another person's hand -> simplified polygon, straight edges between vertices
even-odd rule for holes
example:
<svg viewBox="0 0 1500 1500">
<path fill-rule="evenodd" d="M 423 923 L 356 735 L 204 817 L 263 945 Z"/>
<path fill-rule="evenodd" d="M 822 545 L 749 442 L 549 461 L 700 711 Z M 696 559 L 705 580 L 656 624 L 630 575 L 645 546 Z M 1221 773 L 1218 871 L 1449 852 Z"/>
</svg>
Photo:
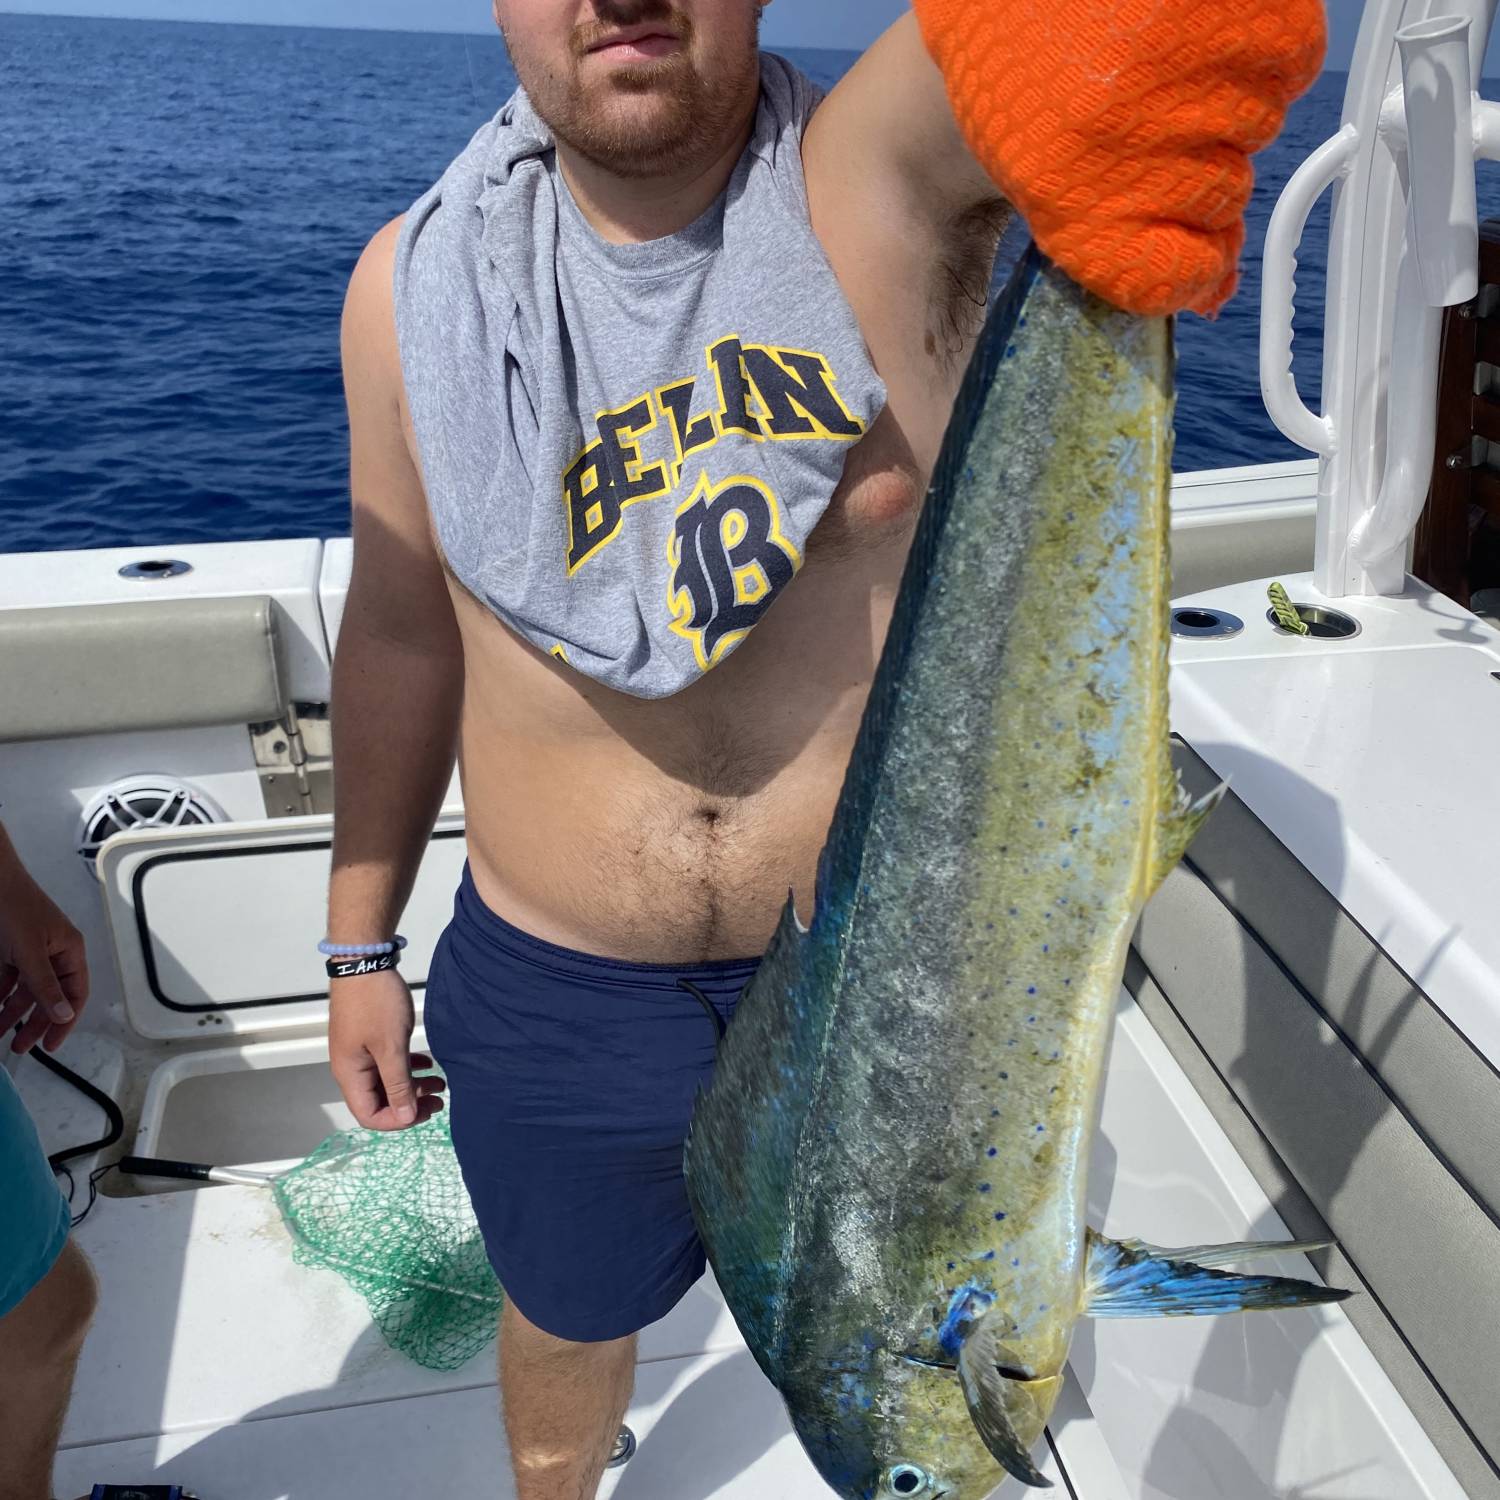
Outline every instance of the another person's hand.
<svg viewBox="0 0 1500 1500">
<path fill-rule="evenodd" d="M 446 1085 L 440 1077 L 413 1078 L 413 1073 L 429 1070 L 435 1065 L 429 1056 L 409 1051 L 416 1013 L 409 988 L 395 969 L 331 982 L 329 1050 L 331 1070 L 347 1105 L 360 1127 L 385 1131 L 400 1130 L 429 1119 L 442 1108 L 441 1094 Z"/>
<path fill-rule="evenodd" d="M 0 828 L 0 1037 L 20 1026 L 10 1043 L 12 1053 L 26 1053 L 40 1041 L 47 1052 L 55 1052 L 77 1023 L 90 992 L 84 940 L 80 932 L 29 875 Z"/>
<path fill-rule="evenodd" d="M 1318 76 L 1327 42 L 1323 0 L 913 0 L 926 45 L 943 72 L 956 118 L 971 149 L 999 188 L 1023 215 L 1040 248 L 1080 284 L 1127 311 L 1154 316 L 1187 310 L 1211 314 L 1233 293 L 1253 178 L 1250 157 L 1278 135 L 1289 106 Z"/>
</svg>

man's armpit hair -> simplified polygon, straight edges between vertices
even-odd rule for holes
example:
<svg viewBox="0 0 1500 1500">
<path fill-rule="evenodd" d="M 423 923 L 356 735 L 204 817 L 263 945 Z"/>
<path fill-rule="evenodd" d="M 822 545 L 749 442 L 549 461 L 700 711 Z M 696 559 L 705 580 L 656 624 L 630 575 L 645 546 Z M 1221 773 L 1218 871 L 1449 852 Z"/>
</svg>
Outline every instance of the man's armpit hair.
<svg viewBox="0 0 1500 1500">
<path fill-rule="evenodd" d="M 926 351 L 947 371 L 965 357 L 983 325 L 999 242 L 1014 213 L 1006 199 L 996 196 L 974 203 L 955 216 L 947 232 L 943 249 L 935 264 L 929 300 L 929 327 L 925 342 Z"/>
</svg>

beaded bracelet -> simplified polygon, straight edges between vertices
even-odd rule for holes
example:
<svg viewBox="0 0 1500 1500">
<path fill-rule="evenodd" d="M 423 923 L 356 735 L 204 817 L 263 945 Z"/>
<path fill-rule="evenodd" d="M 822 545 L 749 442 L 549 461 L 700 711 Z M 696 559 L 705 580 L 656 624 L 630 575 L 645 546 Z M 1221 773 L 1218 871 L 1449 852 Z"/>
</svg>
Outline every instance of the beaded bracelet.
<svg viewBox="0 0 1500 1500">
<path fill-rule="evenodd" d="M 399 952 L 407 947 L 407 939 L 398 934 L 391 940 L 368 944 L 338 944 L 328 940 L 321 941 L 317 946 L 319 953 L 328 958 L 367 957 Z"/>
</svg>

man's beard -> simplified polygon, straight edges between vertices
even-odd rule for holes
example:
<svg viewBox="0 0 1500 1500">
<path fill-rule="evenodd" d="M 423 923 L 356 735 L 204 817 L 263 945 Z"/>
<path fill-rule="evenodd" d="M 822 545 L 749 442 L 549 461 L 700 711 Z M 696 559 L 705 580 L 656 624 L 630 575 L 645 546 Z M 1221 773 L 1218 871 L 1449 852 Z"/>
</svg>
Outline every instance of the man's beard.
<svg viewBox="0 0 1500 1500">
<path fill-rule="evenodd" d="M 580 64 L 589 47 L 620 26 L 661 20 L 665 28 L 681 39 L 680 50 L 665 57 L 611 70 L 609 75 L 586 85 L 576 75 L 564 82 L 539 69 L 535 85 L 524 75 L 521 80 L 535 109 L 555 137 L 590 162 L 619 177 L 643 179 L 671 175 L 721 147 L 733 128 L 742 122 L 759 87 L 758 9 L 734 75 L 710 82 L 698 72 L 692 61 L 693 26 L 690 18 L 674 14 L 667 3 L 630 6 L 632 16 L 613 25 L 582 28 L 574 44 L 574 57 Z"/>
</svg>

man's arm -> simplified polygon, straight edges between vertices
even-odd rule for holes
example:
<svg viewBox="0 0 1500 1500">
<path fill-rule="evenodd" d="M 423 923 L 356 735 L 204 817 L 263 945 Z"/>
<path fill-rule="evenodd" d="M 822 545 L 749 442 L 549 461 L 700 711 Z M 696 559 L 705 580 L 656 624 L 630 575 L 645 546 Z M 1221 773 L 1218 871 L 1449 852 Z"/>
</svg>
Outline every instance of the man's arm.
<svg viewBox="0 0 1500 1500">
<path fill-rule="evenodd" d="M 335 824 L 328 932 L 334 942 L 355 944 L 388 940 L 397 928 L 452 772 L 463 688 L 463 649 L 432 534 L 423 487 L 403 431 L 400 369 L 391 285 L 399 220 L 375 235 L 352 276 L 343 320 L 343 361 L 350 423 L 354 553 L 353 572 L 335 657 L 332 706 L 335 776 Z M 396 971 L 333 982 L 329 1051 L 333 1071 L 358 1122 L 376 1128 L 398 1128 L 424 1118 L 438 1108 L 425 1089 L 412 1086 L 411 1067 L 431 1064 L 408 1054 L 413 1015 L 410 993 Z"/>
<path fill-rule="evenodd" d="M 1107 0 L 913 0 L 918 18 L 904 17 L 862 58 L 813 118 L 804 145 L 814 222 L 890 387 L 892 408 L 921 462 L 931 463 L 978 324 L 983 260 L 993 248 L 996 194 L 1003 189 L 1048 257 L 1085 289 L 1140 316 L 1162 316 L 1189 309 L 1211 315 L 1232 294 L 1252 183 L 1251 156 L 1276 136 L 1291 102 L 1317 78 L 1327 37 L 1322 0 L 1164 0 L 1135 10 Z"/>
<path fill-rule="evenodd" d="M 927 53 L 914 16 L 907 15 L 893 25 L 834 88 L 808 125 L 803 152 L 814 229 L 836 271 L 890 392 L 891 405 L 924 473 L 932 467 L 983 315 L 998 241 L 1007 217 L 1005 201 L 965 144 L 948 102 L 942 75 Z"/>
<path fill-rule="evenodd" d="M 27 872 L 4 830 L 0 825 L 0 1037 L 16 1028 L 10 1051 L 23 1054 L 40 1041 L 45 1051 L 54 1052 L 75 1026 L 90 992 L 84 941 L 80 933 Z"/>
</svg>

